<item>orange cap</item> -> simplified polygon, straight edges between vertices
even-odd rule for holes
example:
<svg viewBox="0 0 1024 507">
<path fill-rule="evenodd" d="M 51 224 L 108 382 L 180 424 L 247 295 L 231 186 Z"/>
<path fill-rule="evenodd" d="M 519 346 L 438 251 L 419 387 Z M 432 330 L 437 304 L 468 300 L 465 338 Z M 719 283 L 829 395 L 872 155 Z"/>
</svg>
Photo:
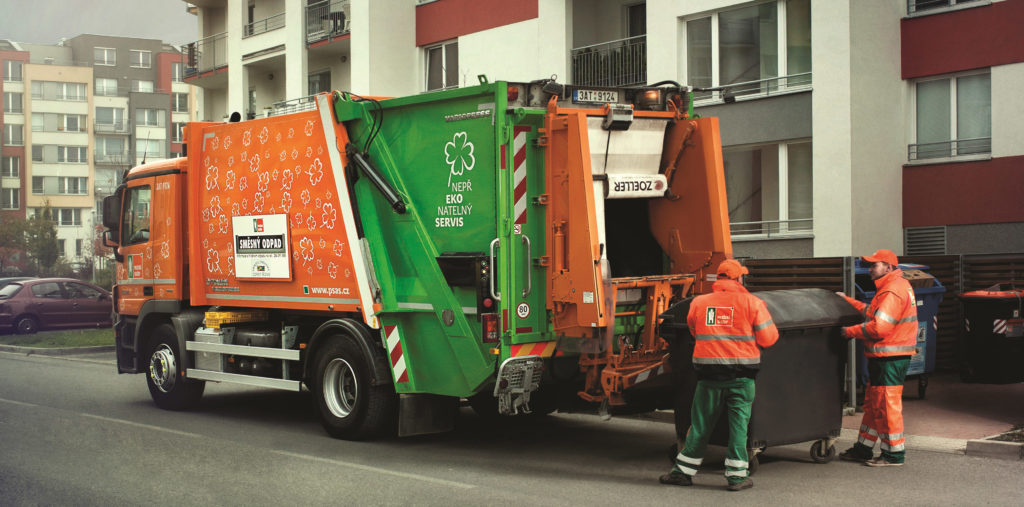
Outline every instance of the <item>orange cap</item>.
<svg viewBox="0 0 1024 507">
<path fill-rule="evenodd" d="M 741 276 L 749 273 L 748 269 L 740 264 L 738 261 L 731 259 L 726 259 L 720 263 L 717 270 L 717 274 L 721 277 L 724 277 L 735 280 Z"/>
<path fill-rule="evenodd" d="M 896 267 L 898 264 L 898 260 L 896 254 L 890 250 L 884 249 L 878 249 L 873 255 L 861 257 L 864 261 L 870 264 L 877 262 L 883 262 L 891 266 Z"/>
</svg>

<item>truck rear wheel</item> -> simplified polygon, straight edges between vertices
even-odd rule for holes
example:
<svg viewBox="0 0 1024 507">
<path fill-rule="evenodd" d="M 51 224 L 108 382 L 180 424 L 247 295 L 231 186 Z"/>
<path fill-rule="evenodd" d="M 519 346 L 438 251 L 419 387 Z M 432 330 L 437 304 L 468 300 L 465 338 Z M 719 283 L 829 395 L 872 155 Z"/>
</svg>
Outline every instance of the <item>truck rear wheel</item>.
<svg viewBox="0 0 1024 507">
<path fill-rule="evenodd" d="M 149 352 L 149 365 L 146 374 L 147 383 L 152 398 L 158 407 L 169 410 L 182 410 L 195 406 L 201 397 L 205 388 L 205 382 L 184 378 L 182 369 L 181 354 L 178 348 L 177 337 L 172 326 L 166 322 L 153 329 L 151 339 L 152 345 Z"/>
<path fill-rule="evenodd" d="M 336 438 L 355 440 L 370 438 L 388 433 L 395 427 L 396 395 L 392 385 L 371 386 L 371 358 L 367 358 L 361 347 L 349 337 L 332 339 L 321 348 L 315 361 L 314 398 L 321 421 L 327 433 Z"/>
</svg>

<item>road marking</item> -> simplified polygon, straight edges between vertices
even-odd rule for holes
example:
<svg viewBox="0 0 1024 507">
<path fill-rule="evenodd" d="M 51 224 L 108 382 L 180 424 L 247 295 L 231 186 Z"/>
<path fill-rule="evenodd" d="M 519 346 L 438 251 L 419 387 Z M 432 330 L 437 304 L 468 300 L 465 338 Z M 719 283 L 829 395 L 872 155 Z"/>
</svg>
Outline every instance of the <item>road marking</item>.
<svg viewBox="0 0 1024 507">
<path fill-rule="evenodd" d="M 278 450 L 271 450 L 271 452 L 290 457 L 337 465 L 370 472 L 386 474 L 399 477 L 466 489 L 472 489 L 477 486 L 468 484 L 430 477 L 417 474 L 400 472 L 382 468 L 365 465 L 343 461 Z"/>
<path fill-rule="evenodd" d="M 131 426 L 164 432 L 184 436 L 201 438 L 203 436 L 198 434 L 176 430 L 166 428 L 157 426 L 120 419 L 112 418 L 84 413 L 79 413 L 80 416 L 111 422 L 123 424 Z"/>
<path fill-rule="evenodd" d="M 32 407 L 40 407 L 40 405 L 30 403 L 11 400 L 5 399 L 0 398 L 0 402 L 3 402 L 18 405 Z"/>
</svg>

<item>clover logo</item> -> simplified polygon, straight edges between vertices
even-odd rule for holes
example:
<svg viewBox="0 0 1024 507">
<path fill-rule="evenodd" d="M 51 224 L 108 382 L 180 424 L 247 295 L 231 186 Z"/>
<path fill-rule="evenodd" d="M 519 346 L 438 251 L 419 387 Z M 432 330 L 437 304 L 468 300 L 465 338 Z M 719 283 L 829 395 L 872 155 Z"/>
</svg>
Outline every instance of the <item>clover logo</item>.
<svg viewBox="0 0 1024 507">
<path fill-rule="evenodd" d="M 473 143 L 468 141 L 468 135 L 464 132 L 454 133 L 453 140 L 446 143 L 444 150 L 446 163 L 450 165 L 450 172 L 448 182 L 450 186 L 452 176 L 460 176 L 467 170 L 471 170 L 475 167 L 474 147 Z"/>
</svg>

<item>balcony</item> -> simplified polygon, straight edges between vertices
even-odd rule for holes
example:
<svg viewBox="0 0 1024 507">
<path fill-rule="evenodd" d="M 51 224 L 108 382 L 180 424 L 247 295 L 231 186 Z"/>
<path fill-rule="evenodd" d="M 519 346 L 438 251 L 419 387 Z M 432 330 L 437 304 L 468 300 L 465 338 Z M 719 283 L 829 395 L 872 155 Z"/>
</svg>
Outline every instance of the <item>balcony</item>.
<svg viewBox="0 0 1024 507">
<path fill-rule="evenodd" d="M 267 112 L 267 116 L 276 116 L 293 113 L 312 110 L 316 108 L 315 100 L 316 94 L 274 103 L 272 109 Z"/>
<path fill-rule="evenodd" d="M 244 29 L 243 37 L 248 37 L 257 35 L 285 27 L 285 13 L 283 12 L 273 16 L 247 24 Z"/>
<path fill-rule="evenodd" d="M 991 137 L 963 139 L 940 142 L 912 144 L 908 145 L 908 160 L 912 162 L 930 159 L 939 159 L 979 155 L 983 156 L 991 154 Z"/>
<path fill-rule="evenodd" d="M 907 0 L 907 12 L 909 16 L 922 15 L 943 12 L 965 8 L 992 4 L 990 0 Z"/>
<path fill-rule="evenodd" d="M 703 103 L 712 102 L 734 102 L 738 97 L 749 98 L 763 98 L 782 94 L 810 90 L 812 83 L 812 72 L 806 72 L 784 76 L 767 78 L 753 81 L 741 82 L 723 85 L 703 91 L 695 88 L 693 96 L 694 101 Z"/>
<path fill-rule="evenodd" d="M 749 239 L 767 239 L 801 237 L 810 237 L 813 233 L 813 219 L 807 218 L 805 219 L 798 219 L 767 221 L 739 222 L 730 222 L 730 232 L 732 236 Z"/>
<path fill-rule="evenodd" d="M 227 67 L 227 32 L 223 32 L 181 46 L 181 52 L 185 56 L 184 75 L 186 79 L 202 77 L 202 74 Z"/>
<path fill-rule="evenodd" d="M 633 37 L 576 48 L 571 51 L 573 79 L 573 84 L 580 86 L 626 86 L 646 84 L 646 35 Z"/>
<path fill-rule="evenodd" d="M 129 127 L 128 122 L 104 123 L 94 122 L 94 133 L 106 133 L 125 134 L 129 133 Z"/>
<path fill-rule="evenodd" d="M 128 155 L 123 153 L 121 154 L 103 154 L 97 153 L 93 155 L 95 164 L 120 165 L 126 165 L 130 164 Z"/>
<path fill-rule="evenodd" d="M 307 44 L 311 45 L 323 41 L 329 41 L 350 33 L 350 0 L 325 0 L 308 6 L 306 10 L 306 36 Z"/>
</svg>

